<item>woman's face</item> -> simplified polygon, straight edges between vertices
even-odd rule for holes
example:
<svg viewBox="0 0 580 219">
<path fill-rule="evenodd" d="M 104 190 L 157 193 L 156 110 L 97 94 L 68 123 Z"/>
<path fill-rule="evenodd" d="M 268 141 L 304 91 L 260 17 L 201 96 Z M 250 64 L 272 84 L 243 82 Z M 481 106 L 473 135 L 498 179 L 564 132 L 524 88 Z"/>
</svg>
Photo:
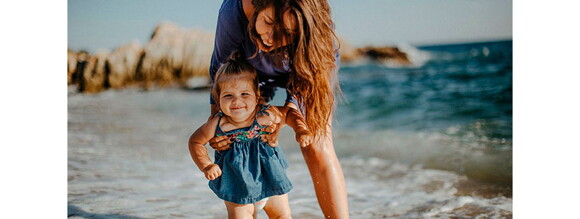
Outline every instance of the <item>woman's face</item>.
<svg viewBox="0 0 580 219">
<path fill-rule="evenodd" d="M 269 52 L 280 47 L 288 45 L 293 40 L 288 36 L 282 36 L 282 42 L 275 42 L 273 38 L 274 24 L 273 26 L 274 18 L 274 6 L 269 7 L 265 8 L 258 13 L 255 26 L 257 32 L 261 39 L 261 42 L 257 45 L 260 50 L 265 52 Z M 297 27 L 295 17 L 291 15 L 290 11 L 285 11 L 283 17 L 284 27 L 287 33 L 292 34 L 296 32 Z"/>
</svg>

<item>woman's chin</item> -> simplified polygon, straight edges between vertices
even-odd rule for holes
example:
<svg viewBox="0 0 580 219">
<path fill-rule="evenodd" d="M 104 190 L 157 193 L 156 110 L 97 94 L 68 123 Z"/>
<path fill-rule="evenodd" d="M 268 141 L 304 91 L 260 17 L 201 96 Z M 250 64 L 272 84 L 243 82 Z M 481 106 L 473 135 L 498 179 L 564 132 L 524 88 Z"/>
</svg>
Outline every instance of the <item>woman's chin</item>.
<svg viewBox="0 0 580 219">
<path fill-rule="evenodd" d="M 259 45 L 259 49 L 263 52 L 267 52 L 266 53 L 271 51 L 274 50 L 274 47 L 268 47 L 263 45 Z"/>
</svg>

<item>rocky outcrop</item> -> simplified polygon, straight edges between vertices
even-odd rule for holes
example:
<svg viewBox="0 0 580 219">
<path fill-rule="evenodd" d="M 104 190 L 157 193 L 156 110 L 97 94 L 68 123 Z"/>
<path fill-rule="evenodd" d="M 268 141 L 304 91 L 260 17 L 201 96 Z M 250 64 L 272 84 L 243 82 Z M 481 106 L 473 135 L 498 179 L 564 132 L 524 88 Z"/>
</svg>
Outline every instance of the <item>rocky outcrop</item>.
<svg viewBox="0 0 580 219">
<path fill-rule="evenodd" d="M 117 89 L 130 86 L 139 86 L 147 89 L 153 86 L 167 86 L 172 85 L 187 86 L 187 81 L 193 77 L 208 77 L 210 60 L 213 49 L 213 35 L 199 30 L 185 30 L 171 23 L 162 23 L 156 27 L 149 41 L 145 45 L 135 42 L 118 47 L 112 52 L 102 50 L 93 54 L 68 50 L 68 66 L 67 71 L 69 84 L 77 84 L 79 92 L 98 92 L 110 88 Z"/>
<path fill-rule="evenodd" d="M 339 52 L 340 54 L 340 59 L 341 63 L 348 63 L 353 62 L 361 58 L 361 54 L 358 52 L 356 48 L 351 45 L 348 41 L 342 38 L 339 38 L 340 42 Z"/>
<path fill-rule="evenodd" d="M 68 84 L 79 84 L 82 77 L 83 72 L 87 62 L 90 57 L 90 56 L 86 51 L 82 51 L 76 52 L 68 49 L 67 54 L 68 52 L 67 63 L 67 72 L 68 70 L 67 78 Z"/>
<path fill-rule="evenodd" d="M 358 53 L 365 57 L 375 61 L 384 62 L 396 62 L 403 65 L 410 65 L 411 63 L 407 54 L 401 51 L 396 47 L 366 47 L 357 49 Z"/>
<path fill-rule="evenodd" d="M 109 53 L 109 51 L 105 50 L 99 50 L 93 55 L 89 58 L 85 65 L 83 69 L 78 69 L 80 70 L 76 72 L 82 71 L 79 86 L 79 91 L 84 92 L 92 93 L 99 92 L 109 87 L 108 82 L 108 73 L 109 75 L 108 67 L 106 64 Z"/>
<path fill-rule="evenodd" d="M 69 85 L 73 83 L 73 74 L 75 73 L 77 65 L 78 60 L 77 53 L 73 51 L 69 50 L 67 52 L 67 82 Z"/>
<path fill-rule="evenodd" d="M 175 82 L 182 86 L 186 85 L 188 79 L 195 76 L 208 77 L 209 66 L 212 50 L 213 52 L 213 36 L 209 34 L 194 30 L 183 30 L 175 25 L 170 23 L 164 23 L 156 27 L 156 28 L 149 43 L 145 46 L 138 73 L 146 88 L 154 84 L 161 86 L 166 86 Z"/>
<path fill-rule="evenodd" d="M 413 64 L 408 54 L 397 47 L 393 46 L 389 46 L 379 47 L 370 46 L 359 48 L 354 47 L 347 40 L 340 38 L 340 47 L 339 51 L 341 56 L 341 62 L 346 64 L 350 63 L 354 63 L 364 61 L 368 61 L 381 63 L 388 64 L 396 66 L 410 66 Z"/>
<path fill-rule="evenodd" d="M 93 54 L 82 51 L 77 52 L 68 50 L 67 65 L 67 84 L 76 84 L 80 92 L 99 92 L 109 88 L 118 89 L 133 86 L 137 86 L 147 89 L 155 86 L 160 87 L 174 85 L 185 87 L 196 86 L 207 86 L 209 81 L 208 74 L 213 45 L 214 35 L 195 29 L 183 29 L 174 24 L 166 22 L 158 25 L 154 30 L 149 41 L 142 46 L 138 41 L 118 47 L 111 52 L 105 50 L 101 50 Z M 412 64 L 407 54 L 396 47 L 369 47 L 357 48 L 341 37 L 340 44 L 341 63 L 350 63 L 362 60 L 369 60 L 381 63 L 393 63 L 397 66 L 406 66 Z"/>
<path fill-rule="evenodd" d="M 108 56 L 106 65 L 107 64 L 109 72 L 108 77 L 108 81 L 111 88 L 117 89 L 132 85 L 137 83 L 136 78 L 137 67 L 140 59 L 143 53 L 143 49 L 141 44 L 136 41 L 128 45 L 124 45 L 116 49 Z"/>
<path fill-rule="evenodd" d="M 360 56 L 380 63 L 395 63 L 401 65 L 410 65 L 412 64 L 407 54 L 403 52 L 396 47 L 390 47 L 368 47 L 358 48 L 357 51 Z"/>
</svg>

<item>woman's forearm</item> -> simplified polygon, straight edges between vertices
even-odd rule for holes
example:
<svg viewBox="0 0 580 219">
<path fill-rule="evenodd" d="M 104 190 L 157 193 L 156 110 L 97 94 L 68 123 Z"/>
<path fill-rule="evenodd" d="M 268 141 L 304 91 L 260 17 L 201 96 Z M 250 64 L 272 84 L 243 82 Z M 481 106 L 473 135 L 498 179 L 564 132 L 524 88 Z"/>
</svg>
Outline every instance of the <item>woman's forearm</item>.
<svg viewBox="0 0 580 219">
<path fill-rule="evenodd" d="M 286 114 L 286 118 L 285 123 L 289 125 L 296 133 L 303 132 L 307 132 L 308 130 L 307 126 L 305 121 L 301 114 L 296 110 L 293 108 L 289 107 L 287 112 Z"/>
</svg>

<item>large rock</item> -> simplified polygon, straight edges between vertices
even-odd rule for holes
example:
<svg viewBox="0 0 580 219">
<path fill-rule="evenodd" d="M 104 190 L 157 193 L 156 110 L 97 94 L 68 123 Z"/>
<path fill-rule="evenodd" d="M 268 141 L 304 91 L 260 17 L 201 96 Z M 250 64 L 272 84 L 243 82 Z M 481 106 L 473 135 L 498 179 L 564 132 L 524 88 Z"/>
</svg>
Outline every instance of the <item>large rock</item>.
<svg viewBox="0 0 580 219">
<path fill-rule="evenodd" d="M 396 66 L 398 67 L 411 66 L 414 64 L 410 57 L 408 53 L 397 46 L 384 46 L 380 47 L 374 46 L 368 46 L 360 48 L 357 48 L 351 45 L 347 40 L 343 38 L 339 38 L 340 42 L 340 61 L 345 64 L 352 63 L 369 62 L 367 61 L 375 62 L 388 65 L 389 66 Z"/>
<path fill-rule="evenodd" d="M 203 76 L 207 77 L 210 59 L 213 48 L 213 35 L 197 30 L 184 30 L 171 23 L 162 23 L 156 27 L 151 39 L 145 46 L 139 68 L 137 73 L 143 81 L 143 85 L 147 88 L 154 84 L 161 86 L 166 86 L 176 82 L 180 85 L 184 86 L 189 78 L 193 76 Z"/>
<path fill-rule="evenodd" d="M 196 30 L 190 30 L 185 33 L 184 46 L 184 53 L 183 58 L 184 58 L 182 71 L 179 78 L 179 83 L 182 85 L 186 83 L 188 79 L 195 77 L 209 78 L 209 67 L 213 50 L 213 46 L 214 38 L 213 34 L 203 32 Z"/>
<path fill-rule="evenodd" d="M 78 90 L 82 92 L 98 92 L 108 88 L 122 88 L 129 85 L 138 84 L 146 88 L 153 86 L 165 86 L 176 84 L 183 86 L 188 86 L 188 81 L 194 77 L 207 81 L 211 55 L 213 50 L 213 35 L 196 29 L 185 30 L 171 23 L 166 22 L 159 25 L 155 28 L 150 40 L 143 46 L 138 42 L 133 42 L 119 47 L 112 52 L 101 50 L 93 55 L 83 52 L 68 51 L 67 80 L 69 84 L 78 84 Z"/>
<path fill-rule="evenodd" d="M 411 63 L 407 54 L 401 51 L 396 47 L 365 47 L 360 49 L 359 47 L 358 52 L 369 59 L 381 62 L 396 62 L 402 65 L 410 65 Z"/>
<path fill-rule="evenodd" d="M 340 59 L 341 63 L 347 63 L 355 61 L 361 58 L 361 55 L 356 48 L 351 45 L 348 41 L 343 38 L 339 38 L 340 42 L 340 46 L 339 50 L 340 54 Z"/>
<path fill-rule="evenodd" d="M 77 53 L 69 49 L 68 51 L 67 49 L 67 82 L 69 85 L 73 83 L 73 76 L 76 71 L 77 67 L 78 58 L 77 57 Z"/>
<path fill-rule="evenodd" d="M 107 78 L 108 70 L 107 65 L 106 67 L 107 58 L 110 52 L 106 50 L 98 50 L 94 55 L 89 58 L 83 71 L 79 86 L 79 91 L 84 92 L 93 93 L 102 91 L 108 87 L 108 82 Z"/>
<path fill-rule="evenodd" d="M 109 56 L 107 62 L 108 68 L 109 70 L 108 79 L 110 87 L 116 89 L 124 87 L 133 83 L 135 83 L 136 69 L 143 52 L 143 49 L 141 45 L 137 40 L 129 44 L 124 45 L 114 50 Z"/>
</svg>

